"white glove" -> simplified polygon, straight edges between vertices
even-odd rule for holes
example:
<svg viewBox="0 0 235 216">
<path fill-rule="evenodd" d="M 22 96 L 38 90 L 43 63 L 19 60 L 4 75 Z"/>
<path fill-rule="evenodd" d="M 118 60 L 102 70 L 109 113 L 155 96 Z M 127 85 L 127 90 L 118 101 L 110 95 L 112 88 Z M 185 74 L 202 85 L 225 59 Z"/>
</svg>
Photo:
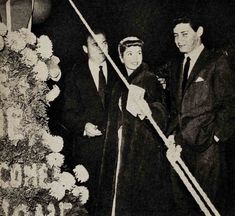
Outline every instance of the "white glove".
<svg viewBox="0 0 235 216">
<path fill-rule="evenodd" d="M 166 155 L 167 153 L 167 159 L 168 157 L 169 161 L 175 163 L 180 157 L 182 149 L 180 145 L 176 145 L 175 142 L 174 135 L 170 135 L 168 138 L 168 149 Z"/>
<path fill-rule="evenodd" d="M 147 103 L 144 99 L 145 89 L 142 88 L 135 85 L 130 85 L 128 95 L 127 104 L 126 108 L 132 115 L 136 117 L 137 115 L 142 121 L 149 113 L 151 116 L 151 111 Z"/>
</svg>

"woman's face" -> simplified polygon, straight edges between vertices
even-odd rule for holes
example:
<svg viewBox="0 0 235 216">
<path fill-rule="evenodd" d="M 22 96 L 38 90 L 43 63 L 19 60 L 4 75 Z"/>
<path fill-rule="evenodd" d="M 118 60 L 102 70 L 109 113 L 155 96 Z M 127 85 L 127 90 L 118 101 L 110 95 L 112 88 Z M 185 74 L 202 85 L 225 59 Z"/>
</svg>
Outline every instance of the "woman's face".
<svg viewBox="0 0 235 216">
<path fill-rule="evenodd" d="M 122 62 L 123 64 L 124 62 L 125 67 L 130 70 L 134 70 L 140 66 L 142 62 L 143 58 L 142 53 L 142 48 L 139 46 L 129 46 L 131 47 L 127 47 L 123 54 L 120 58 Z"/>
</svg>

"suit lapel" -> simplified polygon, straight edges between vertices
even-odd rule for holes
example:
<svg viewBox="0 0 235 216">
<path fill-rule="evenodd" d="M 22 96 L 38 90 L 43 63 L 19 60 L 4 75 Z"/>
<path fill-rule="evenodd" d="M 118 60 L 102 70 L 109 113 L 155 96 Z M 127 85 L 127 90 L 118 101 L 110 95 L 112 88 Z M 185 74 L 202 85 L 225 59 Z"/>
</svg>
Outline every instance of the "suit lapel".
<svg viewBox="0 0 235 216">
<path fill-rule="evenodd" d="M 186 84 L 185 91 L 187 90 L 189 86 L 190 86 L 197 76 L 198 74 L 204 66 L 207 61 L 209 55 L 208 55 L 209 53 L 207 49 L 204 49 L 197 60 L 193 68 L 192 69 L 192 70 Z"/>
<path fill-rule="evenodd" d="M 101 105 L 103 108 L 103 104 L 98 92 L 92 75 L 88 66 L 87 64 L 86 67 L 82 72 L 83 74 L 81 75 L 85 78 L 81 80 L 85 81 L 83 82 L 85 83 L 80 83 L 83 87 L 84 85 L 84 90 L 91 93 L 91 95 L 95 95 L 95 96 L 97 99 L 97 103 Z"/>
<path fill-rule="evenodd" d="M 105 89 L 109 89 L 111 86 L 112 80 L 112 76 L 110 67 L 107 63 L 107 88 Z"/>
<path fill-rule="evenodd" d="M 82 69 L 84 70 L 79 70 L 79 65 L 77 70 L 81 72 L 81 75 L 83 78 L 81 83 L 81 80 L 79 84 L 83 90 L 86 91 L 90 92 L 90 94 L 85 94 L 88 95 L 95 95 L 97 105 L 104 107 L 107 107 L 107 105 L 111 95 L 111 90 L 113 86 L 115 79 L 115 74 L 113 74 L 114 72 L 108 63 L 107 64 L 107 85 L 105 91 L 105 104 L 104 106 L 100 97 L 97 89 L 92 75 L 89 68 L 88 64 L 86 63 L 84 68 Z"/>
<path fill-rule="evenodd" d="M 174 91 L 175 91 L 177 102 L 178 105 L 180 105 L 182 97 L 182 88 L 183 74 L 182 69 L 183 61 L 183 57 L 181 58 L 177 61 L 174 73 L 175 79 L 173 81 L 174 84 L 172 85 L 176 85 L 176 87 Z"/>
<path fill-rule="evenodd" d="M 113 85 L 117 79 L 118 77 L 116 73 L 116 70 L 115 72 L 113 68 L 107 61 L 107 88 L 109 89 L 113 87 Z"/>
</svg>

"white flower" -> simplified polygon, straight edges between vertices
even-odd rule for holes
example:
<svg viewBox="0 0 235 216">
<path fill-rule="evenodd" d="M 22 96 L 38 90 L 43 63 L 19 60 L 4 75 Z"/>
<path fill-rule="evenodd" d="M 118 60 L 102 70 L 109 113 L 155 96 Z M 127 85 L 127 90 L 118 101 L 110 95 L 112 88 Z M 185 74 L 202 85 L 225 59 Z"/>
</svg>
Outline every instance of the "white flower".
<svg viewBox="0 0 235 216">
<path fill-rule="evenodd" d="M 60 93 L 60 90 L 58 86 L 57 85 L 53 85 L 53 89 L 47 93 L 46 97 L 46 101 L 49 102 L 53 101 L 56 97 L 57 98 Z"/>
<path fill-rule="evenodd" d="M 45 137 L 51 135 L 49 134 L 51 133 L 47 132 L 47 130 L 42 128 L 39 133 L 42 137 L 43 140 L 44 138 Z"/>
<path fill-rule="evenodd" d="M 53 81 L 59 81 L 59 80 L 61 77 L 61 71 L 58 65 L 59 61 L 59 58 L 55 56 L 52 56 L 50 60 L 47 63 L 48 68 L 50 77 Z"/>
<path fill-rule="evenodd" d="M 52 56 L 53 52 L 52 47 L 52 43 L 48 36 L 43 35 L 38 38 L 37 49 L 36 49 L 39 55 L 44 59 L 48 59 Z"/>
<path fill-rule="evenodd" d="M 48 147 L 54 152 L 58 153 L 59 152 L 63 149 L 63 138 L 59 136 L 54 136 L 50 134 L 45 131 L 44 132 L 42 136 L 42 143 Z"/>
<path fill-rule="evenodd" d="M 57 179 L 58 180 L 61 173 L 61 168 L 59 167 L 53 167 L 53 177 Z"/>
<path fill-rule="evenodd" d="M 70 190 L 72 189 L 76 182 L 76 181 L 73 175 L 68 172 L 62 172 L 59 176 L 59 180 L 58 182 L 62 185 L 63 185 L 64 188 Z"/>
<path fill-rule="evenodd" d="M 77 181 L 82 183 L 87 181 L 89 178 L 89 174 L 86 168 L 82 165 L 77 165 L 73 170 L 74 174 L 75 172 L 75 176 L 77 180 Z"/>
<path fill-rule="evenodd" d="M 26 45 L 26 44 L 23 38 L 22 39 L 20 33 L 15 31 L 16 32 L 9 32 L 6 39 L 6 45 L 12 49 L 13 51 L 18 52 L 24 49 Z"/>
<path fill-rule="evenodd" d="M 26 44 L 30 44 L 31 45 L 35 44 L 37 39 L 36 37 L 29 29 L 25 28 L 21 28 L 19 31 L 21 35 L 21 36 L 24 40 Z"/>
<path fill-rule="evenodd" d="M 82 204 L 85 204 L 89 198 L 89 190 L 84 186 L 75 186 L 72 191 L 72 194 L 77 197 L 79 196 L 80 200 Z"/>
<path fill-rule="evenodd" d="M 45 145 L 49 145 L 50 142 L 53 136 L 45 130 L 42 130 L 42 143 Z"/>
<path fill-rule="evenodd" d="M 57 173 L 56 177 L 58 177 L 58 181 L 53 182 L 49 185 L 50 189 L 50 194 L 59 200 L 60 200 L 64 197 L 65 193 L 66 190 L 70 190 L 75 187 L 75 181 L 76 183 L 74 176 L 67 172 L 62 172 L 64 173 Z"/>
<path fill-rule="evenodd" d="M 7 32 L 7 27 L 4 23 L 0 23 L 0 34 L 1 36 L 5 36 Z"/>
<path fill-rule="evenodd" d="M 57 153 L 61 151 L 63 148 L 63 143 L 64 145 L 63 138 L 59 136 L 53 136 L 53 140 L 52 141 L 49 145 L 50 149 L 54 152 L 58 152 Z"/>
<path fill-rule="evenodd" d="M 38 57 L 36 53 L 37 52 L 29 48 L 25 48 L 25 49 L 21 51 L 22 57 L 23 62 L 28 66 L 31 66 L 36 65 L 37 61 L 38 61 Z"/>
<path fill-rule="evenodd" d="M 34 66 L 33 71 L 36 73 L 35 78 L 40 81 L 46 81 L 48 78 L 48 71 L 47 67 L 45 63 L 41 61 L 38 61 L 36 65 Z"/>
<path fill-rule="evenodd" d="M 56 167 L 61 167 L 63 165 L 64 161 L 64 155 L 63 155 L 59 153 L 52 153 L 48 155 L 47 154 L 46 158 L 48 165 L 51 167 L 55 166 Z"/>
<path fill-rule="evenodd" d="M 62 199 L 65 195 L 65 191 L 66 189 L 58 182 L 55 181 L 51 183 L 50 186 L 49 194 L 57 199 L 58 201 Z"/>
<path fill-rule="evenodd" d="M 61 71 L 58 65 L 51 65 L 48 67 L 49 71 L 50 78 L 54 81 L 56 81 L 56 82 L 60 80 L 61 76 Z"/>
<path fill-rule="evenodd" d="M 3 50 L 3 49 L 5 45 L 5 44 L 4 40 L 2 36 L 0 36 L 0 51 Z"/>
<path fill-rule="evenodd" d="M 53 64 L 57 64 L 57 66 L 60 62 L 60 60 L 57 56 L 53 55 L 52 55 L 50 60 Z"/>
<path fill-rule="evenodd" d="M 44 144 L 48 144 L 48 142 L 49 142 L 51 137 L 53 136 L 45 130 L 42 130 L 42 141 Z"/>
</svg>

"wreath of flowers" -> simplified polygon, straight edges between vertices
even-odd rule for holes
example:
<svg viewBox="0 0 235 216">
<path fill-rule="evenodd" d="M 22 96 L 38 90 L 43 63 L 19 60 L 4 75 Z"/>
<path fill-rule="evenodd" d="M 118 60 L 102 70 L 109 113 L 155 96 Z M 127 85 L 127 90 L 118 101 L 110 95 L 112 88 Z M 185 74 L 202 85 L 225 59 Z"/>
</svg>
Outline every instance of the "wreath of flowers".
<svg viewBox="0 0 235 216">
<path fill-rule="evenodd" d="M 0 186 L 0 207 L 5 201 L 1 196 L 11 201 L 11 205 L 16 205 L 22 203 L 26 203 L 29 208 L 35 209 L 38 201 L 48 203 L 52 201 L 56 202 L 64 200 L 77 202 L 75 207 L 78 208 L 75 215 L 80 211 L 84 213 L 82 205 L 86 203 L 89 197 L 89 193 L 86 187 L 77 185 L 78 182 L 82 183 L 88 180 L 89 176 L 88 172 L 82 165 L 78 165 L 74 170 L 75 177 L 71 174 L 67 172 L 62 172 L 61 168 L 64 162 L 64 157 L 60 152 L 63 147 L 63 141 L 62 137 L 51 135 L 48 126 L 47 108 L 51 102 L 59 95 L 60 91 L 58 86 L 54 85 L 52 89 L 49 89 L 46 82 L 50 79 L 57 81 L 61 78 L 61 72 L 58 65 L 60 61 L 53 53 L 53 49 L 52 42 L 47 36 L 43 35 L 38 38 L 31 32 L 25 28 L 12 32 L 8 32 L 6 25 L 0 22 L 0 125 L 4 125 L 0 130 L 0 163 L 5 163 L 10 166 L 17 163 L 30 166 L 34 163 L 39 164 L 45 164 L 51 173 L 47 189 L 37 188 L 32 188 L 24 186 L 19 188 L 5 189 Z M 9 179 L 10 171 L 0 170 L 0 176 L 6 180 Z"/>
</svg>

